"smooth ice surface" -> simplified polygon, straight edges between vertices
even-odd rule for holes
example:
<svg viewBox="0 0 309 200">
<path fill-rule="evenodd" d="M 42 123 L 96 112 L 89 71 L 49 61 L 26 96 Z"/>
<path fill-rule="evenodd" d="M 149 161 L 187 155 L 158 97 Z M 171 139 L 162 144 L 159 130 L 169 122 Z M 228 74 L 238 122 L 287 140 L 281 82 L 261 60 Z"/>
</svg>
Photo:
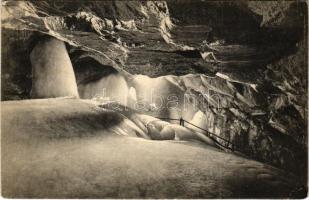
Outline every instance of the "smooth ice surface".
<svg viewBox="0 0 309 200">
<path fill-rule="evenodd" d="M 32 51 L 30 56 L 32 67 L 32 87 L 31 96 L 34 98 L 46 98 L 59 97 L 70 96 L 79 97 L 78 93 L 77 88 L 76 80 L 71 61 L 67 52 L 64 42 L 53 38 L 48 38 L 44 40 L 39 42 Z"/>
<path fill-rule="evenodd" d="M 197 141 L 178 141 L 172 140 L 156 141 L 137 137 L 140 130 L 134 123 L 120 113 L 96 107 L 95 105 L 85 101 L 74 99 L 60 99 L 53 99 L 18 101 L 2 102 L 2 196 L 7 197 L 31 198 L 29 197 L 44 198 L 136 198 L 219 198 L 227 197 L 231 198 L 246 197 L 288 197 L 295 185 L 294 177 L 280 170 L 270 166 L 225 152 Z M 180 134 L 184 133 L 182 127 L 173 129 Z M 126 133 L 127 137 L 118 133 Z"/>
</svg>

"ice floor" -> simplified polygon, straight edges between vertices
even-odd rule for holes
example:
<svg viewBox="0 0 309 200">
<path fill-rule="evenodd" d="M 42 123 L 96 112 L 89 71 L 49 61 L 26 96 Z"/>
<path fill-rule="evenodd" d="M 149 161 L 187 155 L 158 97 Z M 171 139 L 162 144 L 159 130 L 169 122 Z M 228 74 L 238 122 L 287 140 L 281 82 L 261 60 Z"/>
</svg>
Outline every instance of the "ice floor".
<svg viewBox="0 0 309 200">
<path fill-rule="evenodd" d="M 75 99 L 45 99 L 41 100 L 9 101 L 2 103 L 2 193 L 3 197 L 16 198 L 205 198 L 276 197 L 286 198 L 294 195 L 297 182 L 294 176 L 276 168 L 229 153 L 224 152 L 204 142 L 195 140 L 151 140 L 136 136 L 139 130 L 134 126 L 134 122 L 127 123 L 128 118 L 116 112 L 100 109 L 91 103 Z M 120 132 L 129 133 L 125 135 L 117 134 Z"/>
</svg>

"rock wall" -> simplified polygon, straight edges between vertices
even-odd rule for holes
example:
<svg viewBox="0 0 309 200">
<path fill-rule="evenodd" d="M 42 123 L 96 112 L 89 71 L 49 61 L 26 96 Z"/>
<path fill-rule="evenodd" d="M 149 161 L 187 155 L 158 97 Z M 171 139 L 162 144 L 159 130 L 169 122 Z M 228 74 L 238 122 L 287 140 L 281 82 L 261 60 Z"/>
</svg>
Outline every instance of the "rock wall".
<svg viewBox="0 0 309 200">
<path fill-rule="evenodd" d="M 2 29 L 1 34 L 2 39 L 1 46 L 1 100 L 15 100 L 26 99 L 30 98 L 30 94 L 32 81 L 32 69 L 30 59 L 30 55 L 31 49 L 29 48 L 30 44 L 30 39 L 33 34 L 31 31 L 6 30 Z"/>
</svg>

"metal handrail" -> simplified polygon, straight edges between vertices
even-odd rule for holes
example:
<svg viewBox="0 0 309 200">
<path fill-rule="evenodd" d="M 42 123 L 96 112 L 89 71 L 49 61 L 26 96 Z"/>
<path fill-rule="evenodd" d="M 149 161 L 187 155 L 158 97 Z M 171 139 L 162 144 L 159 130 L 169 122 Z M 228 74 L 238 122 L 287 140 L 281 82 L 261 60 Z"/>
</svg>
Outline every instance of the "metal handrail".
<svg viewBox="0 0 309 200">
<path fill-rule="evenodd" d="M 195 125 L 185 120 L 184 119 L 185 122 L 195 127 L 200 129 L 201 130 L 202 130 L 206 132 L 210 135 L 218 138 L 223 140 L 227 142 L 230 142 L 228 140 L 217 135 L 213 133 L 209 132 L 209 131 Z"/>
<path fill-rule="evenodd" d="M 215 134 L 196 125 L 186 120 L 182 119 L 185 122 L 203 131 L 207 133 L 206 137 L 207 136 L 210 137 L 212 139 L 218 144 L 222 147 L 226 148 L 233 151 L 235 150 L 235 144 L 226 139 Z M 181 119 L 168 118 L 164 118 L 156 117 L 156 118 L 164 120 L 175 120 L 180 121 Z M 222 144 L 216 139 L 214 139 L 217 138 L 222 140 L 227 143 L 227 145 Z M 232 148 L 228 146 L 230 145 L 229 144 L 231 144 Z M 183 126 L 185 126 L 184 123 Z M 214 138 L 212 137 L 216 137 Z"/>
<path fill-rule="evenodd" d="M 171 118 L 166 118 L 154 117 L 156 118 L 164 120 L 175 120 L 179 121 L 181 119 Z"/>
<path fill-rule="evenodd" d="M 195 125 L 185 120 L 183 120 L 187 123 L 201 130 L 206 132 L 208 137 L 210 137 L 218 144 L 223 147 L 231 150 L 234 151 L 234 144 L 228 140 L 217 135 L 213 133 L 209 132 L 209 131 Z M 222 140 L 228 144 L 226 145 L 221 144 L 218 140 L 217 140 L 212 137 L 218 138 Z M 232 146 L 232 148 L 229 147 L 229 144 L 233 145 Z"/>
</svg>

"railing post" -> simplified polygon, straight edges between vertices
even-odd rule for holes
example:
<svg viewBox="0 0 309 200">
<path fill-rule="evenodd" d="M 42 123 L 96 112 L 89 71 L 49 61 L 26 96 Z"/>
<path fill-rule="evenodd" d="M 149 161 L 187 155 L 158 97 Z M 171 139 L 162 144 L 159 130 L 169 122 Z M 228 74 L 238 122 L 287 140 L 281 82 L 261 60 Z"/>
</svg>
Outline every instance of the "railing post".
<svg viewBox="0 0 309 200">
<path fill-rule="evenodd" d="M 182 117 L 178 120 L 180 120 L 180 126 L 184 126 L 184 121 Z"/>
</svg>

